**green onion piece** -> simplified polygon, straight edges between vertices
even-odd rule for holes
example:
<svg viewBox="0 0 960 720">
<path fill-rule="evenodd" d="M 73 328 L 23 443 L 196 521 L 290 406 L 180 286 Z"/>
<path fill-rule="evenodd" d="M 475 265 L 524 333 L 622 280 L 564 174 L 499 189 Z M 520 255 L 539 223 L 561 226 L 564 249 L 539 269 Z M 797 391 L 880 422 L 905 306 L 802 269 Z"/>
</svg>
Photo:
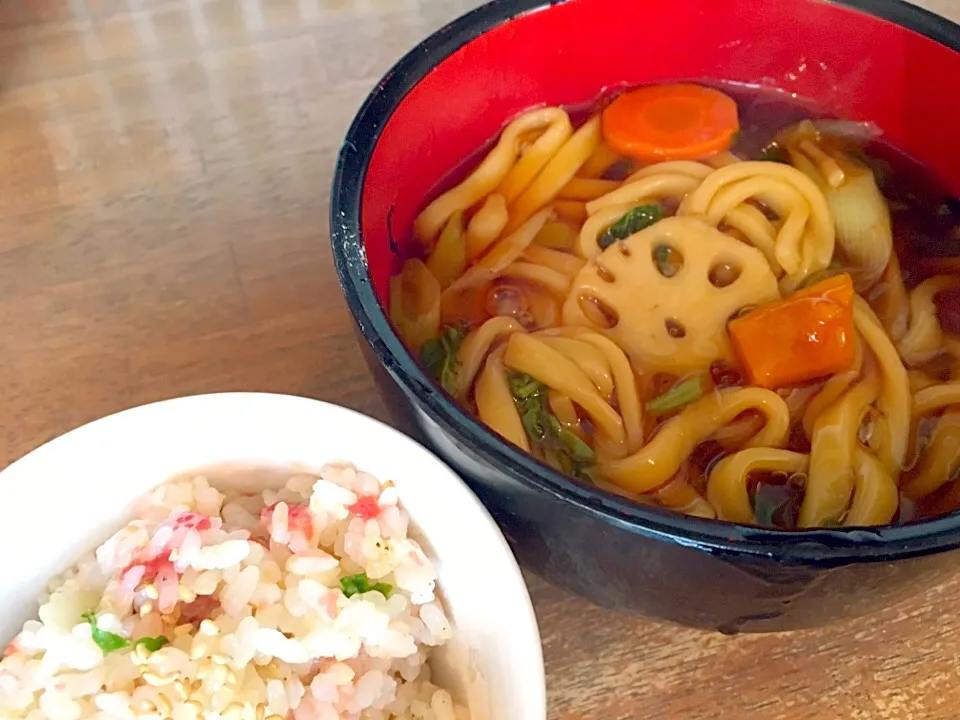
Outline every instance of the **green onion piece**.
<svg viewBox="0 0 960 720">
<path fill-rule="evenodd" d="M 622 240 L 654 224 L 663 218 L 663 207 L 657 203 L 652 203 L 634 208 L 626 213 L 603 234 L 598 240 L 598 245 L 604 250 L 618 240 Z"/>
<path fill-rule="evenodd" d="M 364 573 L 358 574 L 344 577 L 340 579 L 340 584 L 345 596 L 349 598 L 357 594 L 362 594 L 373 591 L 379 592 L 385 597 L 389 597 L 394 587 L 387 583 L 379 583 L 371 584 L 368 576 Z"/>
<path fill-rule="evenodd" d="M 551 463 L 566 473 L 585 480 L 593 481 L 589 474 L 589 468 L 596 460 L 594 451 L 579 437 L 550 412 L 548 406 L 548 389 L 546 385 L 526 374 L 511 372 L 508 375 L 508 384 L 525 431 L 531 442 L 541 447 Z"/>
<path fill-rule="evenodd" d="M 100 629 L 97 624 L 97 619 L 94 612 L 88 611 L 81 616 L 91 627 L 91 635 L 93 640 L 105 655 L 131 646 L 131 643 L 122 637 L 111 632 Z"/>
<path fill-rule="evenodd" d="M 371 591 L 380 592 L 385 598 L 389 598 L 391 593 L 392 593 L 393 587 L 391 584 L 379 582 L 372 585 Z"/>
<path fill-rule="evenodd" d="M 151 653 L 157 651 L 169 643 L 169 639 L 163 636 L 159 636 L 155 637 L 143 637 L 137 640 L 133 644 L 134 647 L 141 645 L 147 649 Z"/>
<path fill-rule="evenodd" d="M 452 394 L 456 394 L 457 388 L 457 374 L 460 364 L 457 358 L 457 354 L 468 329 L 463 326 L 446 326 L 441 332 L 440 337 L 425 342 L 421 349 L 420 356 L 421 363 L 431 376 L 438 381 L 445 390 Z"/>
<path fill-rule="evenodd" d="M 591 464 L 595 462 L 595 452 L 579 436 L 568 427 L 563 424 L 552 414 L 547 416 L 551 430 L 560 442 L 563 450 L 575 464 Z"/>
<path fill-rule="evenodd" d="M 364 573 L 342 577 L 340 583 L 342 589 L 345 595 L 349 598 L 356 594 L 361 594 L 369 591 L 371 587 L 368 576 Z"/>
<path fill-rule="evenodd" d="M 647 403 L 646 410 L 655 416 L 664 414 L 700 399 L 703 395 L 700 377 L 696 376 L 683 381 L 664 394 Z"/>
<path fill-rule="evenodd" d="M 155 652 L 169 643 L 169 639 L 163 636 L 153 637 L 144 637 L 137 640 L 132 643 L 119 635 L 98 628 L 96 614 L 92 611 L 87 611 L 80 617 L 91 626 L 91 635 L 93 640 L 103 652 L 107 654 L 123 649 L 142 645 L 150 652 Z"/>
<path fill-rule="evenodd" d="M 524 400 L 536 396 L 545 390 L 545 385 L 525 373 L 509 373 L 508 382 L 512 394 L 515 399 Z"/>
</svg>

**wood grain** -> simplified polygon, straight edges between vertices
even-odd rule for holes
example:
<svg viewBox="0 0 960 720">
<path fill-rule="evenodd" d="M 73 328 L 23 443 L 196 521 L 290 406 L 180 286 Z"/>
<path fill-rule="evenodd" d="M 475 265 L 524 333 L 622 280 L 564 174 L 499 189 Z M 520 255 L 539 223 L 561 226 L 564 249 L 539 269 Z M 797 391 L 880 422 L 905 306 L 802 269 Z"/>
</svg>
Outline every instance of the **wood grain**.
<svg viewBox="0 0 960 720">
<path fill-rule="evenodd" d="M 475 4 L 472 0 L 23 0 L 0 3 L 0 334 L 2 342 L 0 466 L 70 428 L 126 407 L 182 394 L 243 389 L 294 393 L 323 398 L 387 418 L 359 354 L 331 264 L 326 221 L 334 155 L 353 113 L 381 73 L 419 39 Z M 640 718 L 851 718 L 958 718 L 960 701 L 960 615 L 954 612 L 960 581 L 923 591 L 914 601 L 872 617 L 817 631 L 772 636 L 731 638 L 643 622 L 598 609 L 529 577 L 543 632 L 552 720 L 632 720 Z M 929 0 L 928 6 L 960 20 L 958 0 Z"/>
</svg>

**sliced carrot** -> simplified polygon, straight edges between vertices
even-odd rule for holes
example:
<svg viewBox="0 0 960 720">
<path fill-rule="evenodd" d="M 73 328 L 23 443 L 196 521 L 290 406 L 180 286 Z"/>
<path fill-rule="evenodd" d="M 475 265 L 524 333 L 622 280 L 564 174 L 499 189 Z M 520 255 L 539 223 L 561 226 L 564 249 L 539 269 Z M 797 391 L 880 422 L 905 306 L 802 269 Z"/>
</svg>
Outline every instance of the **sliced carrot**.
<svg viewBox="0 0 960 720">
<path fill-rule="evenodd" d="M 645 162 L 704 158 L 730 148 L 739 129 L 738 111 L 735 101 L 721 92 L 704 86 L 689 84 L 673 84 L 643 87 L 620 95 L 602 113 L 602 131 L 605 142 L 616 151 Z"/>
<path fill-rule="evenodd" d="M 855 336 L 853 316 L 854 287 L 850 275 L 841 273 L 784 299 L 758 308 L 730 322 L 728 328 L 730 338 L 751 383 L 770 389 L 793 385 L 848 369 L 853 364 L 855 355 Z"/>
</svg>

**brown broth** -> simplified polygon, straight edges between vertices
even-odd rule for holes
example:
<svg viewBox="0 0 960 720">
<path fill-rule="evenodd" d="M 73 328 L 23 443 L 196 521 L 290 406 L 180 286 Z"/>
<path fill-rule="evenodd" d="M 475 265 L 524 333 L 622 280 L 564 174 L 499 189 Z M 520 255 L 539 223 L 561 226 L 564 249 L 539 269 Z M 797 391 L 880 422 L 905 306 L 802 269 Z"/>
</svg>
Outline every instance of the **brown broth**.
<svg viewBox="0 0 960 720">
<path fill-rule="evenodd" d="M 907 288 L 938 272 L 960 273 L 960 200 L 949 197 L 944 188 L 915 160 L 881 138 L 864 147 L 862 159 L 870 165 L 890 206 L 895 250 Z M 801 120 L 833 118 L 811 101 L 781 91 L 724 82 L 696 81 L 723 91 L 737 101 L 741 128 L 733 151 L 742 157 L 758 160 L 780 130 Z M 763 505 L 773 528 L 795 530 L 803 493 L 803 480 L 770 473 L 751 476 L 749 483 L 751 502 Z M 698 492 L 702 492 L 711 467 L 728 451 L 712 438 L 698 445 L 689 461 L 687 476 Z M 429 200 L 462 181 L 494 145 L 499 133 L 469 156 L 438 183 Z M 937 299 L 941 323 L 947 332 L 960 334 L 960 289 L 942 293 Z M 575 127 L 603 108 L 615 96 L 627 88 L 616 87 L 587 102 L 566 107 Z M 903 523 L 928 518 L 938 498 L 934 497 L 917 505 L 903 497 L 893 523 Z M 745 382 L 739 367 L 717 363 L 709 369 L 712 388 L 739 386 Z M 680 379 L 664 374 L 641 382 L 649 399 L 667 391 Z M 799 423 L 793 423 L 787 449 L 808 454 L 811 445 Z M 611 166 L 603 177 L 622 180 L 633 169 L 627 160 Z M 646 417 L 648 439 L 674 412 L 656 418 Z M 582 409 L 576 408 L 588 437 L 593 435 L 592 424 Z M 400 243 L 409 252 L 414 243 Z"/>
</svg>

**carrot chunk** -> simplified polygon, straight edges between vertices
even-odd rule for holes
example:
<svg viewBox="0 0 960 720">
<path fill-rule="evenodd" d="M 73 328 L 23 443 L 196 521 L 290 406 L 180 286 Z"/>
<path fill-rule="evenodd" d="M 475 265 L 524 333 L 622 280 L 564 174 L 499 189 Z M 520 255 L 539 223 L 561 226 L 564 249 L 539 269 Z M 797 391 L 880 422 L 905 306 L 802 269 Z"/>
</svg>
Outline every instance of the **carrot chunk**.
<svg viewBox="0 0 960 720">
<path fill-rule="evenodd" d="M 670 84 L 642 87 L 620 95 L 602 113 L 601 125 L 604 139 L 608 145 L 616 151 L 644 162 L 704 158 L 730 148 L 739 129 L 738 110 L 734 100 L 718 90 L 694 84 Z"/>
<path fill-rule="evenodd" d="M 845 370 L 851 366 L 855 357 L 853 309 L 854 288 L 850 274 L 841 274 L 823 281 L 782 300 L 762 306 L 730 322 L 727 328 L 733 345 L 752 384 L 771 389 L 797 384 Z"/>
</svg>

